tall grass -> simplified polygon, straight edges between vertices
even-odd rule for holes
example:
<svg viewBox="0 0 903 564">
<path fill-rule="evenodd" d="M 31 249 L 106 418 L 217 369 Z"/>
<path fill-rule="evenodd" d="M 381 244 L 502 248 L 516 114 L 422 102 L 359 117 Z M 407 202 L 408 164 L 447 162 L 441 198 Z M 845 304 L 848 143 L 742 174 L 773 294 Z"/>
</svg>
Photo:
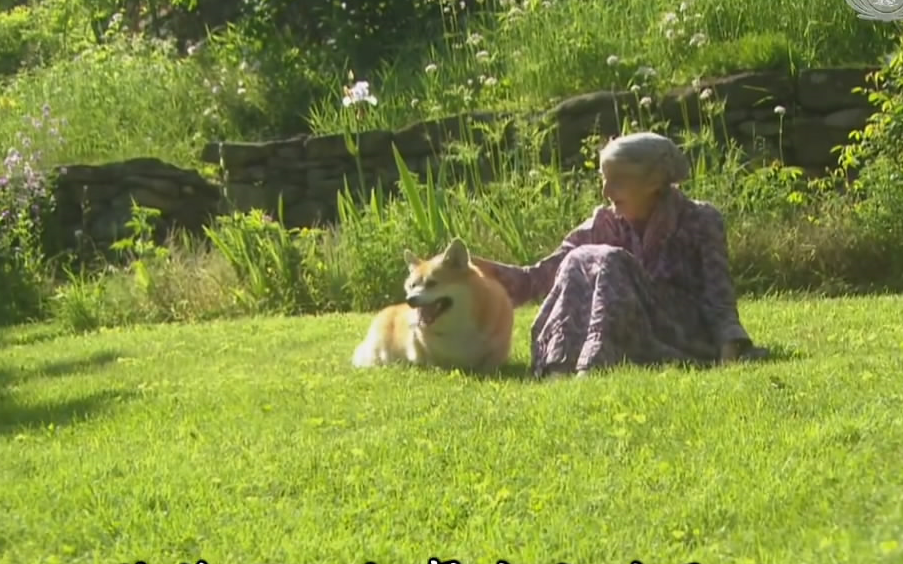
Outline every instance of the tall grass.
<svg viewBox="0 0 903 564">
<path fill-rule="evenodd" d="M 406 45 L 402 55 L 376 69 L 346 68 L 341 45 L 297 45 L 275 28 L 262 38 L 263 21 L 235 25 L 211 35 L 205 44 L 180 53 L 169 40 L 136 40 L 125 35 L 117 16 L 98 22 L 98 8 L 80 0 L 47 0 L 0 14 L 0 73 L 27 64 L 27 69 L 8 78 L 0 98 L 0 139 L 12 139 L 24 117 L 47 103 L 69 121 L 69 145 L 58 155 L 61 160 L 90 162 L 138 156 L 155 156 L 181 164 L 195 164 L 200 145 L 209 140 L 238 140 L 287 135 L 308 126 L 319 134 L 376 127 L 397 128 L 415 120 L 475 109 L 537 110 L 564 96 L 590 90 L 626 86 L 642 79 L 652 89 L 741 69 L 782 68 L 842 64 L 875 64 L 889 50 L 895 26 L 859 20 L 845 3 L 835 0 L 778 0 L 764 5 L 751 0 L 715 1 L 622 0 L 616 3 L 569 0 L 486 0 L 483 13 L 464 20 L 456 13 L 458 2 L 438 2 L 435 9 L 443 11 L 446 33 L 431 44 Z M 349 72 L 358 80 L 367 80 L 380 103 L 361 118 L 340 103 Z M 92 30 L 99 24 L 107 28 L 98 44 Z M 611 55 L 618 57 L 618 65 L 604 64 Z"/>
<path fill-rule="evenodd" d="M 543 108 L 565 96 L 588 91 L 627 87 L 639 81 L 657 90 L 677 84 L 688 85 L 695 77 L 720 75 L 741 70 L 775 69 L 790 72 L 802 67 L 854 64 L 877 65 L 892 48 L 895 26 L 860 20 L 847 4 L 830 0 L 778 1 L 772 2 L 697 0 L 682 2 L 663 0 L 623 0 L 618 2 L 546 1 L 530 0 L 522 2 L 500 0 L 487 2 L 491 10 L 482 18 L 472 18 L 461 26 L 453 3 L 447 4 L 447 36 L 420 57 L 420 67 L 387 65 L 369 79 L 381 100 L 379 110 L 369 112 L 365 127 L 397 128 L 411 121 L 477 109 L 515 110 Z M 339 103 L 340 91 L 315 103 L 311 121 L 316 132 L 335 132 L 347 127 L 347 112 Z"/>
</svg>

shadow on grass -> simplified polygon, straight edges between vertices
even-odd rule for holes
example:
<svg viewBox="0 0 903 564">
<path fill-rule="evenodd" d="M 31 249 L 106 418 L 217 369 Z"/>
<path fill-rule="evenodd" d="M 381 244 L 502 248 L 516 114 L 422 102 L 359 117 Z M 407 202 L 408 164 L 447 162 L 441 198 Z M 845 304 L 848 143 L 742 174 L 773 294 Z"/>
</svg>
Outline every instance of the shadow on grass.
<svg viewBox="0 0 903 564">
<path fill-rule="evenodd" d="M 549 377 L 537 377 L 533 375 L 530 364 L 522 361 L 513 361 L 500 368 L 497 372 L 490 374 L 484 374 L 465 372 L 468 377 L 489 381 L 496 380 L 516 380 L 528 383 L 539 383 L 553 379 Z M 808 357 L 800 352 L 779 344 L 762 346 L 768 352 L 765 356 L 740 361 L 741 363 L 758 364 L 770 364 L 781 363 Z M 701 362 L 697 363 L 673 363 L 648 365 L 649 368 L 677 367 L 686 370 L 704 370 L 717 368 L 721 365 L 716 362 Z M 591 371 L 589 377 L 597 377 L 603 375 L 602 370 Z"/>
<path fill-rule="evenodd" d="M 104 390 L 81 397 L 57 401 L 49 401 L 26 405 L 20 404 L 7 393 L 0 392 L 0 435 L 8 435 L 38 428 L 46 428 L 51 425 L 60 426 L 85 420 L 113 404 L 131 399 L 133 392 L 110 390 Z"/>
<path fill-rule="evenodd" d="M 61 328 L 52 326 L 0 326 L 0 349 L 6 346 L 25 345 L 37 344 L 42 342 L 51 341 L 67 334 L 65 330 Z"/>
<path fill-rule="evenodd" d="M 36 367 L 24 368 L 0 367 L 0 435 L 11 434 L 32 428 L 62 425 L 79 421 L 105 408 L 111 403 L 125 400 L 132 396 L 130 392 L 106 390 L 79 397 L 55 401 L 47 401 L 36 403 L 20 402 L 8 388 L 36 377 L 60 377 L 76 373 L 83 373 L 97 370 L 119 358 L 120 354 L 114 351 L 102 351 L 81 359 L 70 359 L 47 363 Z"/>
<path fill-rule="evenodd" d="M 70 359 L 52 362 L 34 368 L 12 368 L 0 366 L 0 385 L 5 386 L 25 382 L 36 377 L 59 377 L 77 373 L 89 372 L 100 369 L 106 365 L 116 361 L 121 355 L 114 351 L 102 351 L 92 354 L 86 358 Z"/>
</svg>

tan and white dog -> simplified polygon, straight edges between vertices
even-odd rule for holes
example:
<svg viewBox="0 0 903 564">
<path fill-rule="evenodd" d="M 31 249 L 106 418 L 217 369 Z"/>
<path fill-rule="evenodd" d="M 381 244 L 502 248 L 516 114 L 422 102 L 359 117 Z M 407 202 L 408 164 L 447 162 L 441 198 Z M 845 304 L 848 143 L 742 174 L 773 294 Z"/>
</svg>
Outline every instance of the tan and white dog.
<svg viewBox="0 0 903 564">
<path fill-rule="evenodd" d="M 378 366 L 400 361 L 414 364 L 485 371 L 494 369 L 507 362 L 510 352 L 514 316 L 512 303 L 506 291 L 494 278 L 487 276 L 471 262 L 469 252 L 462 240 L 454 238 L 443 253 L 424 261 L 408 250 L 403 251 L 410 275 L 405 282 L 406 302 L 389 306 L 377 314 L 364 340 L 355 350 L 352 361 L 355 367 Z"/>
</svg>

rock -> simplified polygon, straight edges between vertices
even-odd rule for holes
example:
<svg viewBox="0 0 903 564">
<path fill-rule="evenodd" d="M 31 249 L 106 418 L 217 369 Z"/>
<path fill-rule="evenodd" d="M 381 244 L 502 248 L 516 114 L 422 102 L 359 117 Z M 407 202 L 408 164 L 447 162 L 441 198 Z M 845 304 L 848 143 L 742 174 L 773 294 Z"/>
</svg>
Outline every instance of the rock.
<svg viewBox="0 0 903 564">
<path fill-rule="evenodd" d="M 835 165 L 837 161 L 837 155 L 831 152 L 835 146 L 847 144 L 849 131 L 828 125 L 823 117 L 810 116 L 808 117 L 798 117 L 793 120 L 789 132 L 793 147 L 794 164 L 803 167 L 819 167 Z"/>
<path fill-rule="evenodd" d="M 753 121 L 751 120 L 738 124 L 737 129 L 740 133 L 748 137 L 777 137 L 781 133 L 782 127 L 782 123 L 775 121 Z"/>
<path fill-rule="evenodd" d="M 362 158 L 377 155 L 391 154 L 391 143 L 394 134 L 390 131 L 376 130 L 350 134 L 343 134 L 309 137 L 305 144 L 308 159 L 313 160 Z M 358 151 L 356 155 L 349 151 L 349 144 Z"/>
<path fill-rule="evenodd" d="M 798 93 L 798 100 L 802 107 L 810 111 L 824 113 L 853 108 L 872 108 L 864 94 L 855 94 L 851 91 L 856 87 L 867 87 L 866 74 L 878 70 L 874 68 L 861 68 L 859 69 L 807 69 L 801 70 L 797 81 Z"/>
<path fill-rule="evenodd" d="M 676 88 L 665 95 L 660 105 L 661 112 L 664 118 L 680 125 L 686 120 L 691 124 L 698 124 L 701 119 L 701 108 L 704 104 L 704 100 L 700 100 L 700 94 L 707 89 L 711 89 L 713 93 L 713 100 L 724 101 L 726 113 L 737 110 L 744 111 L 765 107 L 773 109 L 777 105 L 789 106 L 794 101 L 793 83 L 787 74 L 780 72 L 745 72 L 725 77 L 701 80 L 697 88 L 691 87 Z"/>
<path fill-rule="evenodd" d="M 824 120 L 826 125 L 833 128 L 842 129 L 847 131 L 860 130 L 864 128 L 869 117 L 874 113 L 873 109 L 867 108 L 851 108 L 834 112 L 826 116 Z"/>
</svg>

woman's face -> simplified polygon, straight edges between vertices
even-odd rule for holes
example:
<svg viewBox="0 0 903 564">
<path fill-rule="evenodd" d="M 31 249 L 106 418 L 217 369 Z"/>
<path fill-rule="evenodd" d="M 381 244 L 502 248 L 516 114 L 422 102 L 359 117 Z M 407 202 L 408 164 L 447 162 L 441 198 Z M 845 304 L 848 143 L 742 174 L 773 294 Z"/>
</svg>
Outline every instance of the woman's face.
<svg viewBox="0 0 903 564">
<path fill-rule="evenodd" d="M 649 174 L 643 170 L 614 163 L 607 163 L 602 166 L 600 171 L 603 178 L 602 195 L 612 203 L 616 212 L 625 219 L 632 222 L 641 222 L 646 220 L 652 212 L 661 183 L 658 174 Z"/>
</svg>

